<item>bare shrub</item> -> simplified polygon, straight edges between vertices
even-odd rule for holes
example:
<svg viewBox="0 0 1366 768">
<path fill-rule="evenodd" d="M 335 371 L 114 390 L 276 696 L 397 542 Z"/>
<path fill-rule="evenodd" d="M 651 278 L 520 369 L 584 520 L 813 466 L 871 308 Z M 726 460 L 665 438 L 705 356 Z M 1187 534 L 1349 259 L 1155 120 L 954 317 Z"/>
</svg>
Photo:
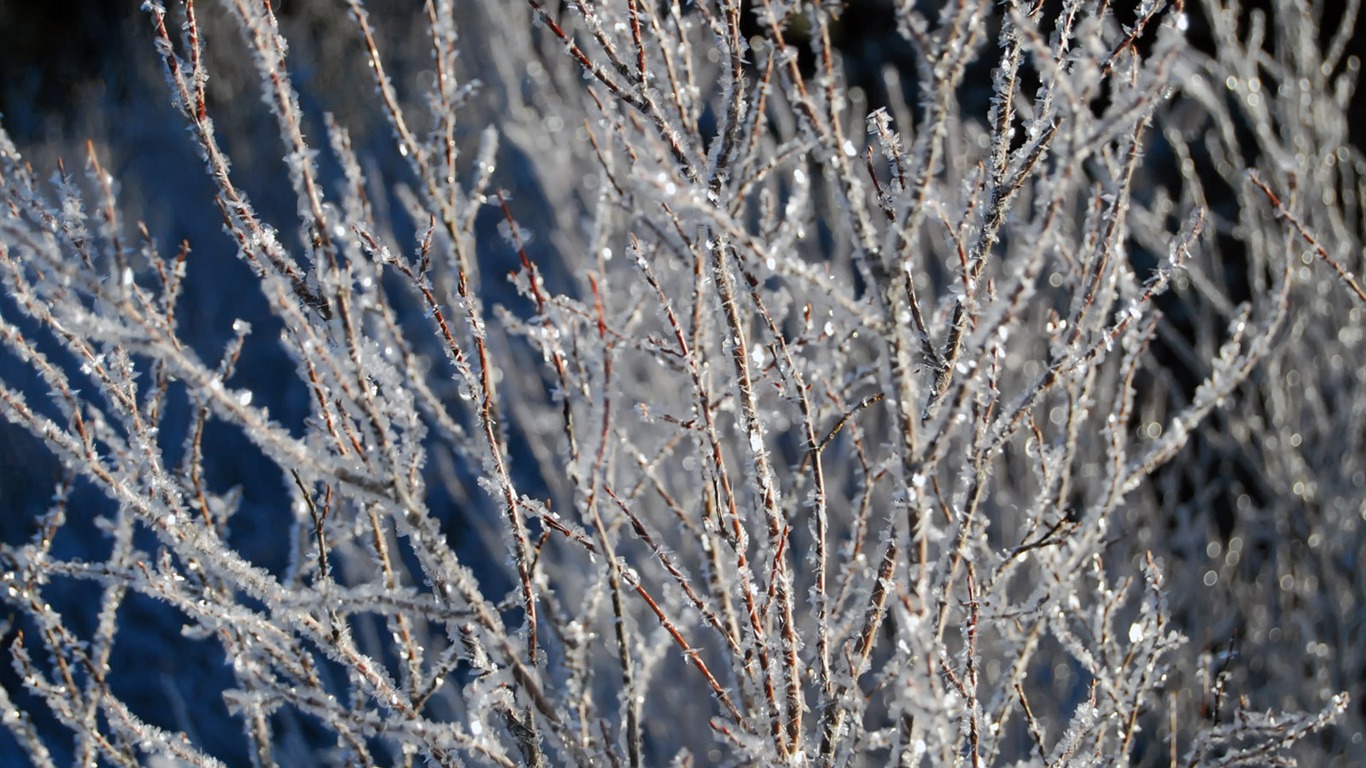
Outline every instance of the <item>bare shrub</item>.
<svg viewBox="0 0 1366 768">
<path fill-rule="evenodd" d="M 270 3 L 225 0 L 212 18 L 147 2 L 151 44 L 213 195 L 171 202 L 212 214 L 250 276 L 210 287 L 212 309 L 184 299 L 197 270 L 219 270 L 194 241 L 171 248 L 128 219 L 101 151 L 45 181 L 0 133 L 0 337 L 7 351 L 0 413 L 54 457 L 63 474 L 31 537 L 0 549 L 17 688 L 0 686 L 5 725 L 32 764 L 837 765 L 1260 765 L 1341 760 L 1363 720 L 1346 693 L 1359 688 L 1366 361 L 1361 346 L 1362 157 L 1348 142 L 1346 117 L 1359 63 L 1346 54 L 1357 5 L 1331 30 L 1306 3 L 1282 3 L 1271 16 L 1208 3 L 1016 2 L 428 1 L 420 47 L 404 24 L 371 17 L 362 1 L 302 3 L 309 19 L 350 17 L 303 43 L 318 92 L 305 91 Z M 888 63 L 853 88 L 836 37 L 859 14 L 886 14 Z M 164 676 L 208 680 L 202 702 L 160 696 L 130 668 L 155 645 L 211 661 L 223 674 L 162 658 Z M 232 101 L 260 96 L 274 125 L 271 150 L 218 126 L 250 124 Z M 369 72 L 374 98 L 337 93 L 351 72 Z M 249 63 L 217 92 L 209 64 Z M 181 636 L 138 625 L 142 615 L 170 616 Z M 235 171 L 233 155 L 284 160 Z"/>
</svg>

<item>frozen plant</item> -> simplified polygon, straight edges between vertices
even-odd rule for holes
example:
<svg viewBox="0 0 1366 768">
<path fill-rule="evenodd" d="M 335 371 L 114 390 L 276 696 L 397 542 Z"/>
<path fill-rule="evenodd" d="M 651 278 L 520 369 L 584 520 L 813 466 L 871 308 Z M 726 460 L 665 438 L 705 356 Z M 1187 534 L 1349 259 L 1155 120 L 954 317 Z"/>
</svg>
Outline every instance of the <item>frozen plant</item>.
<svg viewBox="0 0 1366 768">
<path fill-rule="evenodd" d="M 0 550 L 9 677 L 0 677 L 0 707 L 13 749 L 33 765 L 1007 765 L 1344 765 L 1361 734 L 1362 523 L 1366 485 L 1366 358 L 1361 346 L 1364 166 L 1345 121 L 1360 63 L 1348 53 L 1358 3 L 1331 20 L 1321 5 L 1286 1 L 1269 13 L 1219 3 L 709 0 L 427 0 L 417 34 L 358 0 L 306 0 L 290 12 L 346 21 L 297 29 L 260 0 L 167 6 L 148 0 L 142 26 L 211 194 L 175 196 L 174 216 L 207 209 L 220 227 L 173 248 L 127 217 L 105 152 L 38 172 L 0 132 L 0 413 L 62 468 L 46 510 L 11 508 L 34 525 Z M 226 243 L 247 270 L 204 307 L 185 299 Z M 242 94 L 214 90 L 220 79 L 260 97 L 275 145 L 264 151 L 242 127 Z M 217 662 L 210 667 L 161 658 L 157 684 L 137 679 L 140 650 L 155 643 Z M 358 62 L 374 93 L 363 102 L 325 87 Z M 870 18 L 880 36 L 837 46 Z M 179 635 L 140 622 L 169 615 Z"/>
</svg>

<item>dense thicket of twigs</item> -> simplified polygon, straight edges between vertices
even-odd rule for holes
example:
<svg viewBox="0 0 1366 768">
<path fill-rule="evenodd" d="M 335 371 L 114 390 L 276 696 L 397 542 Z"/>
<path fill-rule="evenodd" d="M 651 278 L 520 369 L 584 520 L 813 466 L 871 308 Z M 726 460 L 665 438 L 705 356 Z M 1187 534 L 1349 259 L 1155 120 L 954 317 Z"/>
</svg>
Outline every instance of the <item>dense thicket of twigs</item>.
<svg viewBox="0 0 1366 768">
<path fill-rule="evenodd" d="M 1345 54 L 1359 3 L 1325 27 L 1319 4 L 1282 2 L 1272 15 L 1206 2 L 795 2 L 791 0 L 430 0 L 419 17 L 373 18 L 360 0 L 302 3 L 323 23 L 286 30 L 267 1 L 228 0 L 209 6 L 144 4 L 145 45 L 201 163 L 212 194 L 172 202 L 222 224 L 178 246 L 128 218 L 106 151 L 38 170 L 0 133 L 0 415 L 63 468 L 50 502 L 24 538 L 2 548 L 6 681 L 0 690 L 6 738 L 35 765 L 825 765 L 1327 765 L 1360 747 L 1363 619 L 1362 519 L 1366 514 L 1366 356 L 1362 349 L 1363 157 L 1348 144 L 1346 114 L 1360 63 Z M 891 19 L 879 43 L 899 51 L 868 88 L 852 86 L 834 38 L 855 13 Z M 129 670 L 158 635 L 138 620 L 150 610 L 183 628 L 165 646 L 216 660 L 215 670 L 159 658 L 156 684 Z M 226 241 L 250 277 L 184 298 Z M 273 127 L 271 149 L 238 127 L 261 98 Z"/>
</svg>

